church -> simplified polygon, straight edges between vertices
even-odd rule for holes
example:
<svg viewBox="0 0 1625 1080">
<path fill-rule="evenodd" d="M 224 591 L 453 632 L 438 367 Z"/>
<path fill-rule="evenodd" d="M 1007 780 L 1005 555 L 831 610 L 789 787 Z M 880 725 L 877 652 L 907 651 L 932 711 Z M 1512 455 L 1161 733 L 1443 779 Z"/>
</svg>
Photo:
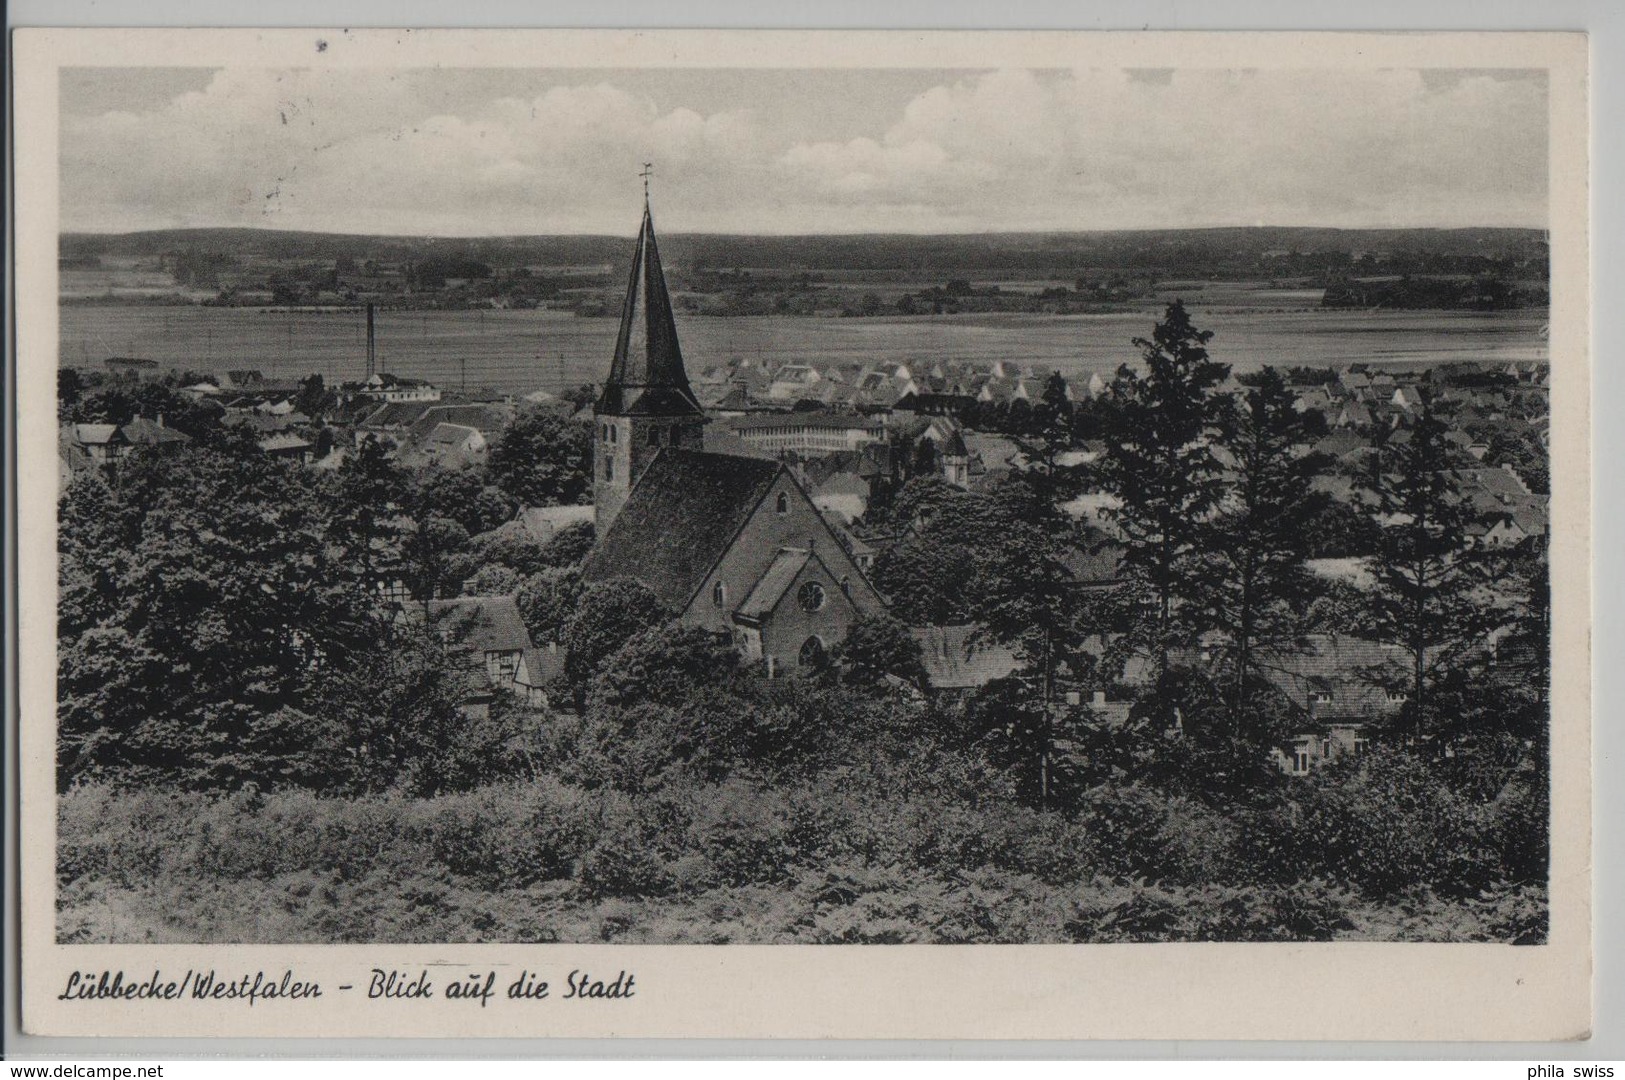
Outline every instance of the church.
<svg viewBox="0 0 1625 1080">
<path fill-rule="evenodd" d="M 623 576 L 644 582 L 685 623 L 729 635 L 744 655 L 770 677 L 820 666 L 859 616 L 882 613 L 885 604 L 793 474 L 779 461 L 704 452 L 702 432 L 707 420 L 689 385 L 646 199 L 609 376 L 595 404 L 594 478 L 596 545 L 584 564 L 583 577 L 589 584 Z"/>
</svg>

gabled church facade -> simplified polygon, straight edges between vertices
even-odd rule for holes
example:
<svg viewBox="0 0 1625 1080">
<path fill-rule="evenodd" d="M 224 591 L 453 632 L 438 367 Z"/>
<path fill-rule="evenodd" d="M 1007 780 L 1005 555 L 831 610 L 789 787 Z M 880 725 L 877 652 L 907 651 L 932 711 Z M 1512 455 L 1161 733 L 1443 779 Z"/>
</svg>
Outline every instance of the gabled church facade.
<svg viewBox="0 0 1625 1080">
<path fill-rule="evenodd" d="M 643 581 L 686 623 L 730 636 L 745 656 L 771 676 L 819 666 L 860 615 L 881 613 L 886 606 L 795 477 L 780 462 L 700 451 L 705 416 L 689 388 L 649 211 L 646 205 L 608 381 L 595 404 L 595 513 L 598 540 L 582 571 L 587 583 L 627 577 Z"/>
</svg>

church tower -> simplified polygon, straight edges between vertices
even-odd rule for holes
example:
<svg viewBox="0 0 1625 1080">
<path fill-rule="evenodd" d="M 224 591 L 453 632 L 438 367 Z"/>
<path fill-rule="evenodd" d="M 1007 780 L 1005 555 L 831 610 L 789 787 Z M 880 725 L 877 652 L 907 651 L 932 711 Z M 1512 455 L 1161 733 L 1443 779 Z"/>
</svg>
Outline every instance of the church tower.
<svg viewBox="0 0 1625 1080">
<path fill-rule="evenodd" d="M 687 379 L 656 242 L 646 191 L 645 204 L 610 373 L 595 406 L 594 490 L 596 535 L 602 539 L 646 465 L 666 446 L 697 450 L 702 448 L 702 428 L 706 420 Z"/>
</svg>

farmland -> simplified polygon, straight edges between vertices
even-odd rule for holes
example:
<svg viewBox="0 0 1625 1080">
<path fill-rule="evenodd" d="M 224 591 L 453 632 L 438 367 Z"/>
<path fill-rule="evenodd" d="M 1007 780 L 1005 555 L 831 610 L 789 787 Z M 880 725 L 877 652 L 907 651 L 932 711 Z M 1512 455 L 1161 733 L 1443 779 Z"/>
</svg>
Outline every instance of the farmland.
<svg viewBox="0 0 1625 1080">
<path fill-rule="evenodd" d="M 1159 295 L 1106 314 L 1066 315 L 1020 314 L 886 317 L 851 319 L 791 316 L 720 318 L 680 316 L 685 354 L 692 372 L 735 357 L 776 362 L 850 360 L 873 364 L 998 358 L 1060 369 L 1068 377 L 1109 372 L 1136 355 L 1130 339 L 1149 331 L 1163 297 Z M 1279 365 L 1334 365 L 1352 362 L 1427 363 L 1544 359 L 1544 312 L 1323 311 L 1309 296 L 1230 283 L 1187 286 L 1187 302 L 1196 316 L 1223 316 L 1213 348 L 1239 372 L 1268 363 Z M 61 307 L 59 360 L 66 366 L 98 367 L 109 356 L 142 356 L 168 366 L 211 373 L 249 366 L 283 378 L 319 371 L 329 380 L 361 377 L 364 369 L 364 318 L 359 311 L 76 304 Z M 589 383 L 600 377 L 614 344 L 616 321 L 552 311 L 449 311 L 380 312 L 377 331 L 380 364 L 387 370 L 454 388 L 461 383 L 517 393 Z"/>
</svg>

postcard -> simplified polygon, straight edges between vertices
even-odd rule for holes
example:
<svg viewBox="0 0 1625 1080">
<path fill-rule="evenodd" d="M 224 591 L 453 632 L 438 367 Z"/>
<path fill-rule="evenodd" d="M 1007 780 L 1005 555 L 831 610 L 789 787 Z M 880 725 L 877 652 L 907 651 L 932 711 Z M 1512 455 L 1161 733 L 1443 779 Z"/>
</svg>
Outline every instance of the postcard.
<svg viewBox="0 0 1625 1080">
<path fill-rule="evenodd" d="M 23 1027 L 40 1035 L 1557 1040 L 1591 1028 L 1588 136 L 1583 34 L 24 29 L 15 35 Z"/>
</svg>

